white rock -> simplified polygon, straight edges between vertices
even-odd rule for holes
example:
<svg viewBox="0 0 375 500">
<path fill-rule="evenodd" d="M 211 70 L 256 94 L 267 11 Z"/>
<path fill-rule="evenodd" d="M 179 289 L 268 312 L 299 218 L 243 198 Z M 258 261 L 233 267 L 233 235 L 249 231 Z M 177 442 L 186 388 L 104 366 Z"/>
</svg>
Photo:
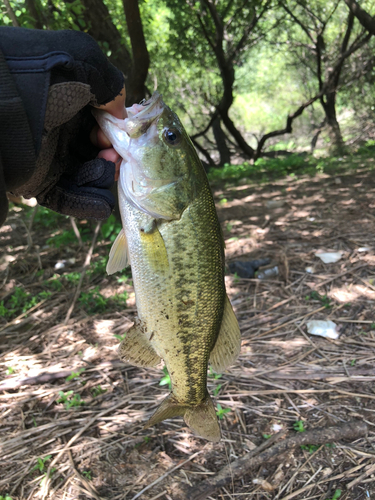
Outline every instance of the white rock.
<svg viewBox="0 0 375 500">
<path fill-rule="evenodd" d="M 336 339 L 339 337 L 339 333 L 337 331 L 337 325 L 333 322 L 329 320 L 312 320 L 307 322 L 307 329 L 310 334 L 319 336 L 327 338 Z"/>
<path fill-rule="evenodd" d="M 319 258 L 326 264 L 333 263 L 337 262 L 342 258 L 343 252 L 327 252 L 319 251 L 315 253 L 315 256 Z"/>
</svg>

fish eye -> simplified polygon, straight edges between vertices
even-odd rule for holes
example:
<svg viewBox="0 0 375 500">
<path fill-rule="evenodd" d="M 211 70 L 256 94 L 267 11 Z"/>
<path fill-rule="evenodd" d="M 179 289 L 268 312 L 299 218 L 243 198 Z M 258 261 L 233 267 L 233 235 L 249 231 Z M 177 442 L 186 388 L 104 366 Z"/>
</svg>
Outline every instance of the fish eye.
<svg viewBox="0 0 375 500">
<path fill-rule="evenodd" d="M 171 146 L 175 146 L 179 144 L 181 140 L 181 135 L 179 131 L 177 129 L 173 128 L 165 128 L 163 132 L 163 136 L 164 140 L 167 144 Z"/>
</svg>

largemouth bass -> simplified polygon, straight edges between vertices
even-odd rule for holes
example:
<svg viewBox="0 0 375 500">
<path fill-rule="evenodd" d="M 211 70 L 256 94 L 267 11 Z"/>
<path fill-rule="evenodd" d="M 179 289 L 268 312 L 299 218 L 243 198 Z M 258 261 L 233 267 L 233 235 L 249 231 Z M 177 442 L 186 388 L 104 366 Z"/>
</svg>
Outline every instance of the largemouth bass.
<svg viewBox="0 0 375 500">
<path fill-rule="evenodd" d="M 225 290 L 224 275 L 224 243 L 211 192 L 205 172 L 197 154 L 179 119 L 164 103 L 160 95 L 156 92 L 148 102 L 128 108 L 128 119 L 120 120 L 102 111 L 94 110 L 98 123 L 122 158 L 118 183 L 119 203 L 123 227 L 112 247 L 106 271 L 111 274 L 122 269 L 130 262 L 135 292 L 138 318 L 119 348 L 120 358 L 131 364 L 144 367 L 156 366 L 163 359 L 170 375 L 172 390 L 147 423 L 146 428 L 173 416 L 183 416 L 186 423 L 197 435 L 212 441 L 219 441 L 221 436 L 214 406 L 206 388 L 208 361 L 215 372 L 221 372 L 235 361 L 240 351 L 240 333 L 238 324 Z"/>
</svg>

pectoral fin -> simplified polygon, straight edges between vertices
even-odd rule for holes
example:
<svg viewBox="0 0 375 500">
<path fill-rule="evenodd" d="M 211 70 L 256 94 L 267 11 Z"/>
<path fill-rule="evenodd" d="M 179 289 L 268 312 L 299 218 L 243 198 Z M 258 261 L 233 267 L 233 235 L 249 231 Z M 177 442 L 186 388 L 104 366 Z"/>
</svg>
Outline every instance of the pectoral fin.
<svg viewBox="0 0 375 500">
<path fill-rule="evenodd" d="M 233 311 L 232 306 L 227 296 L 226 295 L 222 322 L 219 334 L 213 349 L 212 350 L 210 356 L 210 363 L 213 370 L 218 373 L 221 373 L 235 361 L 239 354 L 241 347 L 241 335 L 237 319 Z"/>
<path fill-rule="evenodd" d="M 124 229 L 121 230 L 113 244 L 109 254 L 109 258 L 106 269 L 108 275 L 110 275 L 127 267 L 129 263 L 128 260 L 128 251 L 127 240 L 125 234 Z"/>
<path fill-rule="evenodd" d="M 146 336 L 140 324 L 135 323 L 126 334 L 125 338 L 121 343 L 118 350 L 120 358 L 125 362 L 136 366 L 145 367 L 153 367 L 160 363 L 161 359 L 152 346 Z"/>
</svg>

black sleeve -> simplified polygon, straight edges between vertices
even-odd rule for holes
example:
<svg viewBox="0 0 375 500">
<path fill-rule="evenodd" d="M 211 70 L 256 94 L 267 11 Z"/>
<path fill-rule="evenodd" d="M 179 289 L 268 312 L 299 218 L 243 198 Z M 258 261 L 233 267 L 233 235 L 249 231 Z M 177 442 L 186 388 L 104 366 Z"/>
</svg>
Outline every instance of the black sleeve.
<svg viewBox="0 0 375 500">
<path fill-rule="evenodd" d="M 8 203 L 6 191 L 10 189 L 8 186 L 12 184 L 13 172 L 17 172 L 16 178 L 27 181 L 33 173 L 35 166 L 35 153 L 31 131 L 29 127 L 28 120 L 22 101 L 18 93 L 14 80 L 11 75 L 3 54 L 0 50 L 0 225 L 2 225 L 6 218 L 8 207 Z M 6 169 L 4 165 L 11 165 L 12 169 Z"/>
</svg>

